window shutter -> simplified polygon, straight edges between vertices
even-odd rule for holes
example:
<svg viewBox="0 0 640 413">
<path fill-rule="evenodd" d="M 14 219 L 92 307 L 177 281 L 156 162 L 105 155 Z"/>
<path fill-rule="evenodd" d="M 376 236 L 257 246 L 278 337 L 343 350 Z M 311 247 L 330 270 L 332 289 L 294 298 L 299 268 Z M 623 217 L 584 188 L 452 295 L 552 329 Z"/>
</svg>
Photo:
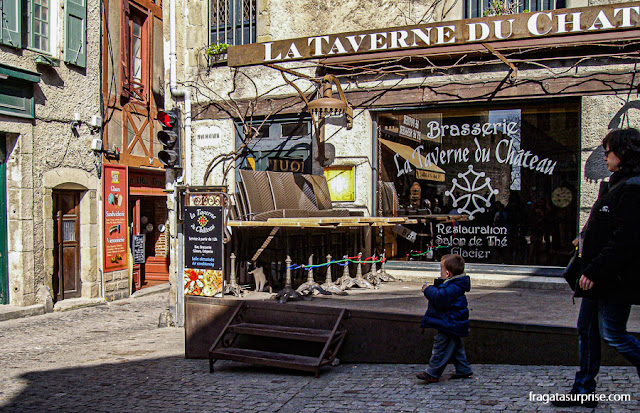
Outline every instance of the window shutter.
<svg viewBox="0 0 640 413">
<path fill-rule="evenodd" d="M 130 66 L 130 50 L 131 46 L 130 33 L 130 15 L 129 0 L 122 0 L 122 9 L 120 31 L 120 91 L 122 97 L 127 99 L 131 97 Z"/>
<path fill-rule="evenodd" d="M 22 3 L 20 0 L 0 0 L 0 11 L 1 17 L 0 22 L 1 26 L 0 35 L 0 43 L 17 48 L 22 47 L 21 40 L 21 21 L 22 13 L 21 9 Z"/>
<path fill-rule="evenodd" d="M 87 54 L 86 50 L 87 44 L 86 40 L 87 24 L 87 13 L 86 0 L 65 0 L 65 41 L 64 60 L 71 64 L 82 67 L 86 67 L 86 62 Z"/>
</svg>

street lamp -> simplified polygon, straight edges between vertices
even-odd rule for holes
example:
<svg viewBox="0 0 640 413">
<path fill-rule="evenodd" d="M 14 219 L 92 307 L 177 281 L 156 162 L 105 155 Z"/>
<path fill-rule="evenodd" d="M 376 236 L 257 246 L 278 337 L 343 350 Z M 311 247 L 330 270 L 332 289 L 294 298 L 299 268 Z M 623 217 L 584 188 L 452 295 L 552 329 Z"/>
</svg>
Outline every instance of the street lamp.
<svg viewBox="0 0 640 413">
<path fill-rule="evenodd" d="M 351 129 L 353 125 L 353 110 L 351 106 L 348 102 L 341 87 L 339 80 L 334 75 L 324 75 L 321 85 L 322 97 L 307 103 L 308 110 L 312 115 L 314 122 L 318 119 L 319 126 L 316 125 L 316 130 L 318 142 L 318 159 L 323 166 L 326 166 L 325 149 L 324 141 L 325 137 L 324 125 L 326 116 L 345 115 L 347 123 L 347 130 Z M 333 98 L 332 86 L 335 85 L 339 94 L 340 99 Z"/>
</svg>

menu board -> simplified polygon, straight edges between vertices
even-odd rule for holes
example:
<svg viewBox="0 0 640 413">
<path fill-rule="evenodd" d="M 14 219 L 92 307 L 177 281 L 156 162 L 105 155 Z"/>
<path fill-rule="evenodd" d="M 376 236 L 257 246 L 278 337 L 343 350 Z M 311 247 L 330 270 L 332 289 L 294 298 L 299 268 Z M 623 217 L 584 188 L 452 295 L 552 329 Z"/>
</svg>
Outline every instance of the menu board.
<svg viewBox="0 0 640 413">
<path fill-rule="evenodd" d="M 184 229 L 185 243 L 185 267 L 189 268 L 218 270 L 222 270 L 223 224 L 222 216 L 223 212 L 223 207 L 199 206 L 185 206 L 185 213 Z"/>
<path fill-rule="evenodd" d="M 103 167 L 102 180 L 103 178 L 103 198 L 104 258 L 103 266 L 105 272 L 119 270 L 128 268 L 127 260 L 128 252 L 128 242 L 127 207 L 128 203 L 127 192 L 127 167 L 120 165 L 109 165 L 105 164 Z"/>
<path fill-rule="evenodd" d="M 144 233 L 139 235 L 132 235 L 132 250 L 133 264 L 141 264 L 145 263 L 146 258 L 145 253 L 145 245 L 146 237 Z"/>
<path fill-rule="evenodd" d="M 185 267 L 184 271 L 185 287 L 185 294 L 211 296 L 221 293 L 223 284 L 223 208 L 219 206 L 186 206 L 184 220 Z"/>
</svg>

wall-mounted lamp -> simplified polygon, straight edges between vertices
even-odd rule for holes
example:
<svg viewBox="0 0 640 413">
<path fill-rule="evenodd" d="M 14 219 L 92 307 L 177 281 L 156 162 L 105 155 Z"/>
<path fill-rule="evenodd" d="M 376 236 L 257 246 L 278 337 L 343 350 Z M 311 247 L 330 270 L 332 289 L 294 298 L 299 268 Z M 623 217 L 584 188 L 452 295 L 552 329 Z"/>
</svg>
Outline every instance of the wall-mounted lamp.
<svg viewBox="0 0 640 413">
<path fill-rule="evenodd" d="M 111 158 L 119 160 L 120 156 L 120 150 L 116 147 L 112 150 L 106 150 L 103 148 L 103 144 L 101 139 L 96 138 L 92 140 L 91 147 L 92 151 L 96 153 L 103 153 L 107 158 Z"/>
<path fill-rule="evenodd" d="M 326 116 L 341 115 L 345 114 L 347 123 L 346 127 L 349 131 L 353 125 L 353 109 L 347 100 L 341 87 L 339 80 L 334 75 L 325 75 L 321 81 L 321 89 L 322 97 L 313 101 L 309 102 L 303 92 L 292 82 L 285 77 L 284 72 L 281 72 L 282 76 L 287 84 L 296 89 L 307 105 L 307 107 L 312 116 L 318 142 L 318 160 L 324 167 L 326 164 L 324 134 L 324 125 Z M 339 94 L 340 99 L 333 98 L 333 85 L 335 85 Z"/>
<path fill-rule="evenodd" d="M 323 166 L 326 165 L 325 148 L 325 136 L 324 125 L 326 116 L 345 115 L 347 123 L 346 127 L 349 131 L 353 125 L 353 110 L 351 106 L 347 101 L 338 79 L 332 75 L 325 75 L 322 80 L 321 86 L 322 98 L 317 99 L 307 103 L 308 109 L 314 119 L 315 123 L 317 118 L 319 125 L 316 125 L 316 130 L 318 142 L 318 160 Z M 332 86 L 335 85 L 339 94 L 340 99 L 333 98 L 333 93 Z"/>
<path fill-rule="evenodd" d="M 347 121 L 347 129 L 350 130 L 353 125 L 353 110 L 351 106 L 347 101 L 338 79 L 332 75 L 325 75 L 321 85 L 323 97 L 312 101 L 308 103 L 308 108 L 311 113 L 320 119 L 326 116 L 339 115 L 345 114 Z M 332 84 L 336 85 L 340 98 L 340 99 L 333 98 Z"/>
</svg>

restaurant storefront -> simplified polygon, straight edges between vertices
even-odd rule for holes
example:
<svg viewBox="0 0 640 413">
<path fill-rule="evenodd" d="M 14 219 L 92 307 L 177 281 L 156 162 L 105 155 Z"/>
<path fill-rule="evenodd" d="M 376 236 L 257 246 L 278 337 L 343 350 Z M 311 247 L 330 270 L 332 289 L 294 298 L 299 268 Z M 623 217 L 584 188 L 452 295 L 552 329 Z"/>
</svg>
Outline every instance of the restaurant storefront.
<svg viewBox="0 0 640 413">
<path fill-rule="evenodd" d="M 554 267 L 565 266 L 573 250 L 572 242 L 586 219 L 601 182 L 609 176 L 601 160 L 600 141 L 609 129 L 635 125 L 637 88 L 635 44 L 640 37 L 640 4 L 636 2 L 439 22 L 303 37 L 230 47 L 228 65 L 242 70 L 244 66 L 258 65 L 307 80 L 311 79 L 285 65 L 299 60 L 316 67 L 316 81 L 331 74 L 343 85 L 346 102 L 354 108 L 353 129 L 346 127 L 349 122 L 332 115 L 320 134 L 327 136 L 333 155 L 326 163 L 313 159 L 313 173 L 333 167 L 354 167 L 354 200 L 339 203 L 340 207 L 367 209 L 368 215 L 417 217 L 419 223 L 408 225 L 412 240 L 388 228 L 373 241 L 380 253 L 384 248 L 388 258 L 401 260 L 436 261 L 443 252 L 460 253 L 469 263 Z M 435 214 L 466 214 L 469 220 L 450 224 L 422 221 L 418 218 Z M 288 106 L 288 113 L 307 114 L 312 104 Z M 325 152 L 323 139 L 311 139 L 311 153 Z"/>
<path fill-rule="evenodd" d="M 637 43 L 640 39 L 640 2 L 518 13 L 465 20 L 455 15 L 424 19 L 400 28 L 391 13 L 362 8 L 363 15 L 369 16 L 367 29 L 351 21 L 336 32 L 331 9 L 322 12 L 327 16 L 303 16 L 319 24 L 305 25 L 268 7 L 261 11 L 273 20 L 268 33 L 257 33 L 262 42 L 229 47 L 227 67 L 212 67 L 206 78 L 190 79 L 197 91 L 230 85 L 226 97 L 199 100 L 193 126 L 200 150 L 192 154 L 194 185 L 226 185 L 235 204 L 249 206 L 235 211 L 230 242 L 225 245 L 225 279 L 252 286 L 253 279 L 240 269 L 255 261 L 275 294 L 325 280 L 343 285 L 342 292 L 355 286 L 351 277 L 372 281 L 344 294 L 352 297 L 324 297 L 308 307 L 327 305 L 324 314 L 306 312 L 304 301 L 284 307 L 257 290 L 242 297 L 212 298 L 187 294 L 184 305 L 187 357 L 209 357 L 212 362 L 234 346 L 213 347 L 205 336 L 227 337 L 222 326 L 236 301 L 248 302 L 246 309 L 238 305 L 235 313 L 277 331 L 283 325 L 316 326 L 319 319 L 341 325 L 333 307 L 349 308 L 348 335 L 340 360 L 376 362 L 425 362 L 428 354 L 421 355 L 410 345 L 426 339 L 417 329 L 416 295 L 400 296 L 398 284 L 382 280 L 381 273 L 406 281 L 429 282 L 440 275 L 438 261 L 443 253 L 462 254 L 476 286 L 506 287 L 499 293 L 510 294 L 524 281 L 555 290 L 563 283 L 545 276 L 559 276 L 574 250 L 573 240 L 586 221 L 601 184 L 608 178 L 600 142 L 609 129 L 639 126 L 638 105 Z M 544 329 L 531 342 L 531 320 L 515 319 L 507 325 L 474 324 L 477 331 L 469 348 L 478 350 L 477 358 L 491 363 L 504 354 L 490 351 L 497 332 L 509 342 L 519 343 L 507 355 L 525 349 L 522 360 L 531 361 L 531 348 L 551 348 L 542 341 L 550 339 L 562 350 L 572 347 L 555 331 Z M 324 179 L 330 193 L 331 176 L 339 176 L 345 197 L 332 195 L 323 208 L 312 184 L 314 199 L 296 181 Z M 277 121 L 304 120 L 303 133 L 288 133 Z M 372 298 L 361 316 L 351 307 L 361 303 L 359 292 Z M 370 263 L 384 252 L 387 260 L 382 270 Z M 233 160 L 228 173 L 214 163 L 221 159 Z M 287 195 L 312 202 L 290 206 Z M 523 323 L 521 337 L 511 336 L 515 323 Z M 280 167 L 298 157 L 300 169 Z M 292 153 L 297 139 L 304 142 L 300 153 Z M 326 218 L 329 209 L 349 215 Z M 207 135 L 214 129 L 220 132 L 209 145 Z M 256 132 L 250 142 L 238 130 Z M 348 228 L 358 235 L 351 238 L 339 232 Z M 548 324 L 544 313 L 535 322 Z M 283 346 L 273 358 L 288 353 Z M 397 340 L 415 332 L 413 340 Z M 264 120 L 268 127 L 251 129 Z M 314 14 L 300 6 L 299 13 Z"/>
<path fill-rule="evenodd" d="M 452 106 L 447 108 L 389 112 L 381 111 L 378 115 L 379 167 L 380 181 L 393 183 L 398 199 L 398 216 L 432 214 L 468 214 L 470 220 L 453 225 L 438 223 L 418 231 L 420 242 L 412 243 L 399 239 L 395 257 L 407 257 L 410 252 L 434 246 L 462 255 L 469 263 L 496 263 L 520 265 L 564 265 L 572 249 L 571 242 L 577 233 L 578 221 L 577 205 L 580 170 L 580 99 L 559 99 L 534 103 L 516 100 L 507 103 Z M 417 133 L 410 134 L 400 129 L 408 121 Z M 439 254 L 430 254 L 428 259 L 435 260 Z M 435 166 L 442 172 L 433 172 Z"/>
</svg>

